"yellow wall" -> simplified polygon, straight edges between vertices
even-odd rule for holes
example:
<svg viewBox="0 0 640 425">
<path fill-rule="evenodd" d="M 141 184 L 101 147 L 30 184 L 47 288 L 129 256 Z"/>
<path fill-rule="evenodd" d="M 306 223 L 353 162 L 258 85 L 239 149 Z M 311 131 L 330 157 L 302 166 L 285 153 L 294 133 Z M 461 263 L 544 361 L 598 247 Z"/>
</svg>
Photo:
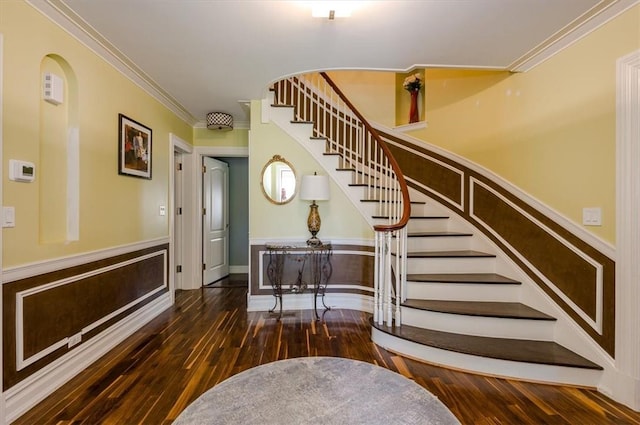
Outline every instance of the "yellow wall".
<svg viewBox="0 0 640 425">
<path fill-rule="evenodd" d="M 16 207 L 16 227 L 3 229 L 3 266 L 7 267 L 168 236 L 168 216 L 159 216 L 160 205 L 168 206 L 169 158 L 169 132 L 189 141 L 192 137 L 192 128 L 107 63 L 23 1 L 0 1 L 0 33 L 4 35 L 3 159 L 4 163 L 3 188 L 3 205 Z M 70 66 L 77 80 L 77 112 L 80 141 L 80 236 L 78 241 L 65 243 L 57 234 L 51 241 L 42 240 L 40 217 L 47 214 L 40 203 L 43 198 L 43 181 L 36 177 L 35 183 L 20 183 L 9 181 L 7 167 L 9 158 L 35 162 L 38 171 L 46 169 L 48 158 L 42 157 L 41 146 L 41 67 L 47 55 L 57 55 Z M 119 112 L 151 128 L 153 133 L 152 180 L 118 175 L 118 116 Z M 59 209 L 65 205 L 64 190 L 59 188 Z"/>
<path fill-rule="evenodd" d="M 390 127 L 396 126 L 395 117 L 395 100 L 396 90 L 394 86 L 396 77 L 394 72 L 382 71 L 359 71 L 344 70 L 327 72 L 330 77 L 359 111 L 370 121 Z"/>
<path fill-rule="evenodd" d="M 195 127 L 193 130 L 193 142 L 194 146 L 221 147 L 233 147 L 235 148 L 248 147 L 248 129 L 235 129 L 231 131 L 224 131 L 210 130 L 206 128 L 201 128 Z"/>
<path fill-rule="evenodd" d="M 326 174 L 321 167 L 300 144 L 274 124 L 270 123 L 265 124 L 261 123 L 261 101 L 253 101 L 251 107 L 251 123 L 249 151 L 249 195 L 250 203 L 249 234 L 251 239 L 268 239 L 276 241 L 284 239 L 304 241 L 310 237 L 306 224 L 310 202 L 300 200 L 298 196 L 285 205 L 276 205 L 267 200 L 261 189 L 261 172 L 265 164 L 276 154 L 283 157 L 292 164 L 299 184 L 301 176 L 315 173 Z M 340 188 L 332 180 L 330 189 L 332 198 L 328 201 L 318 202 L 322 224 L 321 229 L 317 236 L 322 240 L 341 239 L 373 239 L 372 230 Z"/>
<path fill-rule="evenodd" d="M 616 63 L 617 59 L 640 48 L 640 6 L 637 6 L 528 72 L 515 74 L 465 71 L 427 70 L 426 129 L 415 131 L 411 135 L 446 148 L 488 168 L 577 223 L 582 223 L 582 208 L 587 207 L 602 207 L 602 227 L 586 227 L 593 233 L 610 242 L 615 242 Z"/>
<path fill-rule="evenodd" d="M 582 210 L 586 207 L 602 207 L 603 225 L 585 228 L 607 241 L 615 243 L 615 167 L 616 123 L 615 119 L 616 59 L 640 48 L 640 6 L 639 4 L 528 72 L 518 73 L 466 70 L 426 69 L 424 86 L 426 128 L 409 131 L 409 135 L 449 150 L 487 168 L 578 224 L 582 224 Z M 404 75 L 398 74 L 398 81 L 379 72 L 334 71 L 331 76 L 367 118 L 391 127 L 396 113 L 399 125 L 407 113 L 396 92 Z M 373 84 L 385 86 L 375 88 L 376 102 L 362 95 Z M 387 110 L 397 104 L 399 109 Z"/>
</svg>

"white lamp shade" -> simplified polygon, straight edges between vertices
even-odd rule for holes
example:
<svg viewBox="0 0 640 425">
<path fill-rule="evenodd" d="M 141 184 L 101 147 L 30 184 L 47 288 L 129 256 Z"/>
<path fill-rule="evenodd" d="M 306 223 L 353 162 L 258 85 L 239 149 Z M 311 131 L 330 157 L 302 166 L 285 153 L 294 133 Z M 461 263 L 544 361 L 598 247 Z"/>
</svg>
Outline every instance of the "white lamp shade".
<svg viewBox="0 0 640 425">
<path fill-rule="evenodd" d="M 330 192 L 329 179 L 327 175 L 304 175 L 301 180 L 300 199 L 303 200 L 309 200 L 322 201 L 330 199 Z"/>
</svg>

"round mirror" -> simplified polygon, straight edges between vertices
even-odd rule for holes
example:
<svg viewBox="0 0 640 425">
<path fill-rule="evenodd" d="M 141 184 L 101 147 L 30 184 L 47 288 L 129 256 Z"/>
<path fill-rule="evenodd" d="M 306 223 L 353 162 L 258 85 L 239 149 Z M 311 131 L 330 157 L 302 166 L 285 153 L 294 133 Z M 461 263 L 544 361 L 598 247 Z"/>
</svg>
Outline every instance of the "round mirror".
<svg viewBox="0 0 640 425">
<path fill-rule="evenodd" d="M 261 174 L 261 186 L 264 194 L 271 203 L 278 204 L 285 204 L 289 202 L 295 197 L 297 185 L 295 172 L 291 164 L 282 157 L 278 155 L 274 155 L 267 163 L 264 167 Z"/>
</svg>

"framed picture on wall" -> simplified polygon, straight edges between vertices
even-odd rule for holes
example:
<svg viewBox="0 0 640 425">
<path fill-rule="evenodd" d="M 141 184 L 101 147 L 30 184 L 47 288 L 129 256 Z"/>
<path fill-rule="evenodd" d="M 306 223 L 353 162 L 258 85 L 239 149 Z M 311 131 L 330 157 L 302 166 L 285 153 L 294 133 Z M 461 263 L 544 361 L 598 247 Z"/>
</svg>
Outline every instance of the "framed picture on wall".
<svg viewBox="0 0 640 425">
<path fill-rule="evenodd" d="M 136 121 L 129 118 L 122 114 L 119 114 L 119 174 L 143 178 L 148 179 L 152 179 L 152 130 Z"/>
</svg>

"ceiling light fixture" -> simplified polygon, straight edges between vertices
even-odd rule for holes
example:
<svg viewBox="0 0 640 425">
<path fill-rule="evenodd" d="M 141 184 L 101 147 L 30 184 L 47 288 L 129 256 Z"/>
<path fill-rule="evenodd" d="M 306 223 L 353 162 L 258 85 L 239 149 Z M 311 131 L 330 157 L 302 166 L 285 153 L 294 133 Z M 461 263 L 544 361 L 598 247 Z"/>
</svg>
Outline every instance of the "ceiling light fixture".
<svg viewBox="0 0 640 425">
<path fill-rule="evenodd" d="M 207 128 L 213 130 L 228 131 L 233 129 L 233 118 L 230 114 L 222 112 L 211 112 L 207 114 Z"/>
<path fill-rule="evenodd" d="M 312 17 L 317 18 L 326 18 L 330 19 L 350 17 L 354 8 L 351 1 L 314 1 L 310 2 L 312 11 Z"/>
</svg>

